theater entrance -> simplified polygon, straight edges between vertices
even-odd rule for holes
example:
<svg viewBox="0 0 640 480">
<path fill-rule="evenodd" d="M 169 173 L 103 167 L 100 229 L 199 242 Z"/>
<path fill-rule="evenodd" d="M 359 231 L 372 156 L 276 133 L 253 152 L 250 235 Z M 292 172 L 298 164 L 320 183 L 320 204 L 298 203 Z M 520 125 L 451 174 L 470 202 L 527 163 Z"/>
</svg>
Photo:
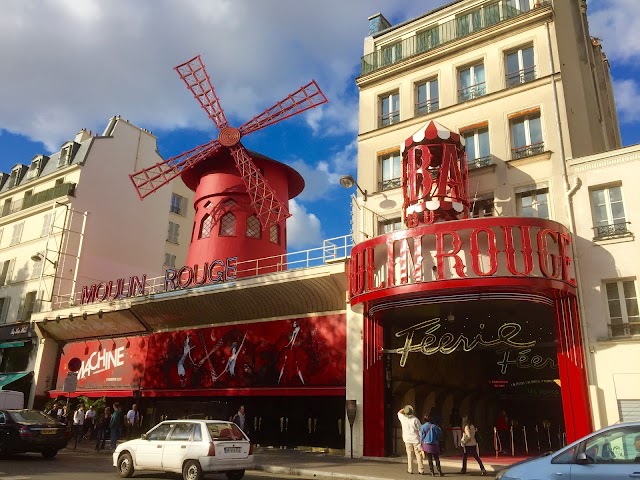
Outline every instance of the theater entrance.
<svg viewBox="0 0 640 480">
<path fill-rule="evenodd" d="M 493 454 L 497 450 L 503 454 L 521 456 L 532 455 L 558 448 L 566 443 L 559 365 L 559 344 L 556 328 L 556 314 L 552 302 L 539 298 L 539 302 L 499 299 L 421 304 L 420 300 L 404 302 L 404 306 L 379 312 L 383 333 L 386 444 L 386 455 L 403 454 L 404 448 L 397 412 L 406 404 L 412 405 L 421 420 L 430 414 L 445 430 L 443 445 L 445 452 L 456 454 L 460 447 L 453 444 L 451 430 L 460 421 L 452 414 L 456 408 L 461 417 L 470 416 L 479 432 L 480 447 L 485 454 Z M 505 411 L 508 418 L 498 419 Z"/>
</svg>

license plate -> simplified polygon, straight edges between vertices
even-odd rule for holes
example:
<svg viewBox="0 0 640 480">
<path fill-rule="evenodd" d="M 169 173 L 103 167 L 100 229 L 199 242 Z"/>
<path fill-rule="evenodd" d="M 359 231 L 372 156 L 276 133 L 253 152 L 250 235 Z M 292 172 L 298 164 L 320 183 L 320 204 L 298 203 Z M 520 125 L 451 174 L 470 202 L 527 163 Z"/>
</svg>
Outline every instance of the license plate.
<svg viewBox="0 0 640 480">
<path fill-rule="evenodd" d="M 241 453 L 241 447 L 225 447 L 224 450 L 225 453 Z"/>
<path fill-rule="evenodd" d="M 57 429 L 43 429 L 42 431 L 41 429 L 41 434 L 46 435 L 53 435 L 57 433 Z"/>
</svg>

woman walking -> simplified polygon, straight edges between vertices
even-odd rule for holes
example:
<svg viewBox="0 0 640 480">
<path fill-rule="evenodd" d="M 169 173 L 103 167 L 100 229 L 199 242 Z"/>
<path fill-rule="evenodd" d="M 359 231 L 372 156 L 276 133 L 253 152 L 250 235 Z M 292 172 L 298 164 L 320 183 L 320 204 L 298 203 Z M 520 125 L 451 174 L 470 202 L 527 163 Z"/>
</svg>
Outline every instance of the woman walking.
<svg viewBox="0 0 640 480">
<path fill-rule="evenodd" d="M 466 473 L 467 465 L 467 458 L 468 454 L 472 454 L 480 467 L 482 476 L 488 474 L 478 454 L 478 448 L 476 438 L 476 429 L 471 418 L 468 415 L 463 421 L 463 434 L 461 442 L 461 445 L 463 449 L 462 468 L 461 472 L 462 474 Z"/>
<path fill-rule="evenodd" d="M 96 420 L 97 441 L 95 451 L 97 452 L 105 448 L 106 439 L 109 435 L 109 427 L 111 415 L 110 407 L 105 407 L 103 415 L 97 422 Z"/>
<path fill-rule="evenodd" d="M 442 433 L 441 428 L 435 423 L 433 418 L 429 417 L 426 422 L 421 426 L 420 433 L 420 441 L 423 452 L 427 459 L 431 475 L 435 477 L 433 461 L 434 459 L 439 476 L 444 476 L 441 467 L 439 455 L 440 455 L 440 440 Z"/>
</svg>

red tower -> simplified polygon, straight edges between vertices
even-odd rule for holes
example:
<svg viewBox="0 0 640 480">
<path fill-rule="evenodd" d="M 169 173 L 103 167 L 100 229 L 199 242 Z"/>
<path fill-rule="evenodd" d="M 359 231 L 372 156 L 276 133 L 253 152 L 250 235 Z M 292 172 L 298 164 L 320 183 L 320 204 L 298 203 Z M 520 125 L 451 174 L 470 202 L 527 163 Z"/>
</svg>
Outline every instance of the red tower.
<svg viewBox="0 0 640 480">
<path fill-rule="evenodd" d="M 286 220 L 290 215 L 286 202 L 300 193 L 305 186 L 302 177 L 292 168 L 254 152 L 249 152 L 239 141 L 245 135 L 327 102 L 326 98 L 314 80 L 238 128 L 229 125 L 200 57 L 196 57 L 174 68 L 219 130 L 218 139 L 197 147 L 133 174 L 129 176 L 142 199 L 180 175 L 187 186 L 195 191 L 194 206 L 196 211 L 192 236 L 187 259 L 188 266 L 209 264 L 216 259 L 234 257 L 242 261 L 286 253 Z M 266 273 L 264 269 L 253 273 Z"/>
</svg>

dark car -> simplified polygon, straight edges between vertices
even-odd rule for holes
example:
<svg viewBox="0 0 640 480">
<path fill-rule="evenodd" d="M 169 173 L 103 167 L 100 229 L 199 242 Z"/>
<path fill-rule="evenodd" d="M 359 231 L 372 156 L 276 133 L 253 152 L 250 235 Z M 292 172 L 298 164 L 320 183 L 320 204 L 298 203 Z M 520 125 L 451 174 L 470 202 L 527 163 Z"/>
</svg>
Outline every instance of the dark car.
<svg viewBox="0 0 640 480">
<path fill-rule="evenodd" d="M 0 410 L 0 455 L 4 456 L 16 453 L 35 452 L 41 453 L 46 458 L 53 458 L 61 448 L 65 448 L 70 438 L 70 434 L 64 424 L 38 410 L 26 409 L 18 409 L 14 410 Z"/>
</svg>

